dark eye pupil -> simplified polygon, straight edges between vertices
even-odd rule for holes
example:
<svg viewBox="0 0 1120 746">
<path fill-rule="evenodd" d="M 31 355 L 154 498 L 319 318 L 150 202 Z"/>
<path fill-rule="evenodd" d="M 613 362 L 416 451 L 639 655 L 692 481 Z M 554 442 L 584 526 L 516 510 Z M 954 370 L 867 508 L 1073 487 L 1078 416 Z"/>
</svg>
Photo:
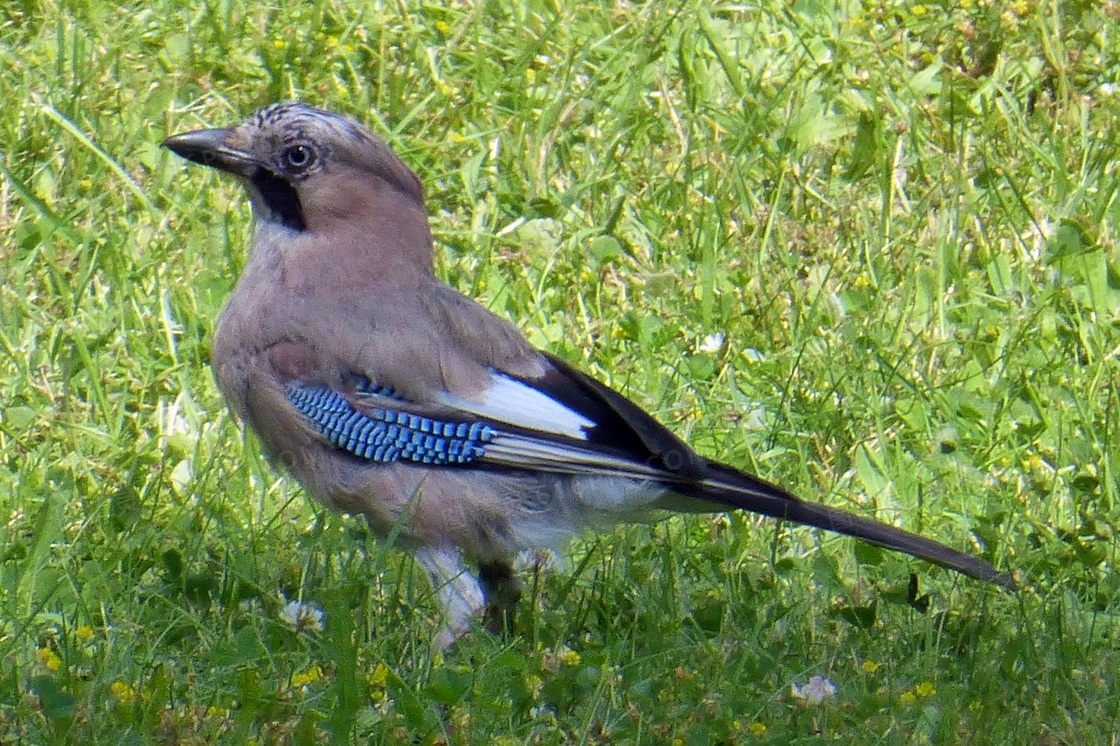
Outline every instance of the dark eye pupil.
<svg viewBox="0 0 1120 746">
<path fill-rule="evenodd" d="M 285 156 L 287 161 L 290 166 L 298 168 L 307 166 L 312 161 L 312 155 L 311 151 L 308 147 L 300 145 L 289 148 L 286 152 Z"/>
</svg>

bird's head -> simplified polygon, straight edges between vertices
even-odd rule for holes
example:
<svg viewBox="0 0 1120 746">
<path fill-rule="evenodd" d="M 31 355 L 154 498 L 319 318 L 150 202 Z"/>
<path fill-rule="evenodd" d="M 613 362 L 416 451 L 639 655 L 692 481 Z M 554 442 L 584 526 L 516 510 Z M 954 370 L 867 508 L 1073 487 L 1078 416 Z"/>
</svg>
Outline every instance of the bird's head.
<svg viewBox="0 0 1120 746">
<path fill-rule="evenodd" d="M 338 115 L 298 103 L 285 103 L 263 107 L 242 124 L 229 128 L 192 131 L 168 137 L 162 144 L 183 158 L 240 176 L 250 194 L 256 220 L 271 224 L 280 224 L 297 231 L 315 230 L 334 221 L 344 224 L 358 222 L 363 215 L 401 208 L 400 199 L 423 211 L 423 196 L 419 180 L 382 140 L 360 125 Z"/>
</svg>

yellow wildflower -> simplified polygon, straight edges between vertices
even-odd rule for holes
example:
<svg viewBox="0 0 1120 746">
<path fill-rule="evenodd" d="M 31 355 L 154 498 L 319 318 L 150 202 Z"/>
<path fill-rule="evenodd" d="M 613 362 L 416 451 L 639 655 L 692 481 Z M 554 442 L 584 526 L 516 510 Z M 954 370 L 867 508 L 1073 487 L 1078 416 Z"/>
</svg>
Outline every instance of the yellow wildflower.
<svg viewBox="0 0 1120 746">
<path fill-rule="evenodd" d="M 543 681 L 539 676 L 531 675 L 526 678 L 525 683 L 526 688 L 531 698 L 536 699 L 538 696 L 543 686 Z"/>
<path fill-rule="evenodd" d="M 118 705 L 127 705 L 135 698 L 135 689 L 127 683 L 122 681 L 114 681 L 109 688 L 109 695 Z"/>
<path fill-rule="evenodd" d="M 49 671 L 56 672 L 61 668 L 61 659 L 54 651 L 48 648 L 39 648 L 36 652 L 36 660 Z"/>
<path fill-rule="evenodd" d="M 302 673 L 293 674 L 291 678 L 291 686 L 294 688 L 301 688 L 319 681 L 323 678 L 323 671 L 320 665 L 314 664 L 306 671 Z"/>
<path fill-rule="evenodd" d="M 389 671 L 387 665 L 383 662 L 379 662 L 373 671 L 367 676 L 367 683 L 372 686 L 384 687 L 386 683 Z"/>
<path fill-rule="evenodd" d="M 579 653 L 564 645 L 557 652 L 557 658 L 563 663 L 569 666 L 575 666 L 579 664 L 581 659 Z"/>
<path fill-rule="evenodd" d="M 379 702 L 386 698 L 385 686 L 387 681 L 389 670 L 387 666 L 384 662 L 379 662 L 372 672 L 367 675 L 366 679 L 370 688 L 369 695 L 372 702 Z"/>
</svg>

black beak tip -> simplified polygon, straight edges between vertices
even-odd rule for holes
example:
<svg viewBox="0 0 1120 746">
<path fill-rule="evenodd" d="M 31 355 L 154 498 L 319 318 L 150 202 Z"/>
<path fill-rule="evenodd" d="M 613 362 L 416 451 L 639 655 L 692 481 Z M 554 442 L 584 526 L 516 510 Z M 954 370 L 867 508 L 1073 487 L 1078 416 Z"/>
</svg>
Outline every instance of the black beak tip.
<svg viewBox="0 0 1120 746">
<path fill-rule="evenodd" d="M 229 170 L 231 152 L 224 143 L 229 130 L 221 129 L 214 129 L 182 133 L 167 137 L 160 145 L 190 161 L 206 166 L 225 170 Z"/>
<path fill-rule="evenodd" d="M 182 136 L 180 135 L 172 135 L 163 140 L 161 144 L 161 147 L 168 149 L 177 154 L 182 155 L 181 150 L 183 149 L 181 140 Z"/>
</svg>

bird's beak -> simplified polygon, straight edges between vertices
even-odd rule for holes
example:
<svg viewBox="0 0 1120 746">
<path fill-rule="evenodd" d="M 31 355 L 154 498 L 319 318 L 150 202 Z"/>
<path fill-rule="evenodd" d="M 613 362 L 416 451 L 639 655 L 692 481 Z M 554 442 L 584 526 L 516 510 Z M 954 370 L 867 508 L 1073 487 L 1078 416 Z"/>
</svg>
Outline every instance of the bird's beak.
<svg viewBox="0 0 1120 746">
<path fill-rule="evenodd" d="M 183 133 L 171 136 L 164 140 L 162 145 L 178 155 L 196 163 L 246 177 L 252 177 L 262 165 L 249 153 L 226 145 L 230 129 L 208 129 Z"/>
</svg>

